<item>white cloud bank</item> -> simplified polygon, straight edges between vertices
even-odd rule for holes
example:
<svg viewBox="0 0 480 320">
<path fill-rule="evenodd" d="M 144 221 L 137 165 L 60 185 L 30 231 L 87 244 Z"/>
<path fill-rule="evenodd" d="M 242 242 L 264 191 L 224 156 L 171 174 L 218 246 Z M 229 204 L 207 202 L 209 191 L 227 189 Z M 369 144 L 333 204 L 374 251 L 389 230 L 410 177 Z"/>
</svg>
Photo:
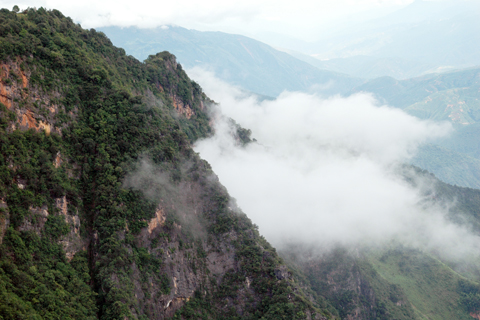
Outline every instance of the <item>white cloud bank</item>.
<svg viewBox="0 0 480 320">
<path fill-rule="evenodd" d="M 221 113 L 234 119 L 244 127 L 252 130 L 252 136 L 260 142 L 241 149 L 228 133 L 228 125 L 219 115 L 215 119 L 216 135 L 209 139 L 197 142 L 195 149 L 212 167 L 242 209 L 259 227 L 261 234 L 278 247 L 288 241 L 300 241 L 310 244 L 376 244 L 395 239 L 417 247 L 431 249 L 446 249 L 450 253 L 460 254 L 465 251 L 477 250 L 479 239 L 461 227 L 448 222 L 445 217 L 447 210 L 427 204 L 421 191 L 408 184 L 398 173 L 399 165 L 413 156 L 418 145 L 449 133 L 451 125 L 418 120 L 397 109 L 381 106 L 368 94 L 360 94 L 345 98 L 338 97 L 325 99 L 313 95 L 285 92 L 275 100 L 260 102 L 221 82 L 204 70 L 194 69 L 189 72 L 190 76 L 201 84 L 207 94 L 220 104 L 218 108 Z"/>
</svg>

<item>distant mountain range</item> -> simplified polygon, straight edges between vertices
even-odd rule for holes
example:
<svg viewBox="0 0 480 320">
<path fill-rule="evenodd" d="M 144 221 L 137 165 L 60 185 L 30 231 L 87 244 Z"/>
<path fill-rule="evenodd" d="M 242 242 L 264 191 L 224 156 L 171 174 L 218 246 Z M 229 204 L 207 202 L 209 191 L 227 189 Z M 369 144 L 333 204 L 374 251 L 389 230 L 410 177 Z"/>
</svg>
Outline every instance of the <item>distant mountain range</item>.
<svg viewBox="0 0 480 320">
<path fill-rule="evenodd" d="M 452 68 L 446 68 L 440 69 L 436 68 L 434 64 L 425 62 L 421 62 L 395 57 L 376 57 L 364 55 L 360 55 L 344 58 L 337 58 L 325 60 L 321 60 L 305 54 L 294 51 L 284 50 L 286 52 L 297 58 L 310 64 L 320 69 L 344 73 L 356 77 L 371 79 L 379 77 L 388 76 L 398 79 L 405 79 L 415 77 L 430 72 L 441 71 L 445 69 L 454 69 Z"/>
<path fill-rule="evenodd" d="M 300 59 L 315 57 L 322 61 L 307 60 L 312 64 L 323 69 L 344 73 L 363 78 L 373 78 L 381 76 L 389 76 L 399 79 L 405 79 L 422 75 L 426 73 L 470 67 L 480 64 L 480 24 L 478 20 L 480 13 L 480 2 L 460 0 L 450 1 L 430 1 L 416 0 L 411 4 L 397 11 L 380 18 L 357 24 L 351 24 L 345 23 L 345 27 L 329 30 L 328 35 L 313 43 L 296 41 L 294 47 L 285 42 L 279 45 L 286 48 L 290 53 Z M 303 57 L 290 51 L 303 52 Z"/>
<path fill-rule="evenodd" d="M 359 25 L 347 26 L 342 30 L 332 33 L 329 38 L 311 44 L 306 53 L 315 54 L 321 58 L 344 58 L 362 55 L 367 55 L 377 57 L 399 57 L 430 64 L 451 65 L 459 67 L 465 67 L 478 64 L 480 49 L 480 25 L 477 20 L 480 13 L 480 3 L 476 1 L 428 1 L 418 0 L 404 8 L 385 16 Z"/>
<path fill-rule="evenodd" d="M 277 50 L 266 44 L 244 36 L 217 32 L 202 32 L 175 26 L 165 26 L 154 29 L 148 29 L 109 27 L 97 29 L 106 34 L 116 46 L 124 48 L 126 52 L 143 61 L 150 55 L 163 51 L 169 51 L 175 55 L 184 68 L 191 68 L 197 66 L 204 67 L 214 72 L 221 79 L 255 93 L 276 98 L 283 90 L 294 91 L 304 91 L 313 90 L 328 94 L 333 93 L 345 93 L 365 81 L 360 79 L 336 72 L 321 70 L 284 52 Z"/>
<path fill-rule="evenodd" d="M 360 80 L 343 77 L 349 75 L 354 78 L 369 79 L 388 76 L 398 79 L 407 79 L 427 74 L 449 71 L 480 65 L 480 24 L 478 20 L 480 13 L 480 2 L 465 0 L 429 1 L 417 0 L 402 9 L 379 18 L 356 24 L 349 24 L 329 30 L 328 35 L 315 42 L 309 43 L 295 39 L 275 44 L 282 48 L 276 48 L 247 37 L 219 32 L 202 32 L 174 26 L 165 26 L 155 29 L 145 29 L 108 27 L 99 29 L 108 35 L 115 45 L 123 47 L 129 53 L 143 61 L 150 54 L 165 50 L 172 52 L 185 67 L 207 66 L 224 80 L 241 86 L 253 92 L 274 97 L 283 90 L 306 90 L 313 84 L 323 84 L 334 79 L 335 83 L 328 92 L 343 91 L 353 83 Z"/>
</svg>

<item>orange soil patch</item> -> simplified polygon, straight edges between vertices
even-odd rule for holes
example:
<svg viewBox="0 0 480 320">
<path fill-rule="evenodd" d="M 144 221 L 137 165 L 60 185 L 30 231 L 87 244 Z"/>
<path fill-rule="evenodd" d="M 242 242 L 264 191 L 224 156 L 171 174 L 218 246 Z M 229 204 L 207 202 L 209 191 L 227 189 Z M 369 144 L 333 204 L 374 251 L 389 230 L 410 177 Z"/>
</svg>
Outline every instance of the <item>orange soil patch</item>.
<svg viewBox="0 0 480 320">
<path fill-rule="evenodd" d="M 7 91 L 7 90 L 6 86 L 0 83 L 0 102 L 6 106 L 9 110 L 11 108 L 12 104 L 11 98 Z"/>
<path fill-rule="evenodd" d="M 37 124 L 35 119 L 34 119 L 31 111 L 30 110 L 26 110 L 28 111 L 22 116 L 21 125 L 24 126 L 28 126 L 28 128 L 37 128 Z"/>
<path fill-rule="evenodd" d="M 37 123 L 35 119 L 34 119 L 31 111 L 30 110 L 26 110 L 28 111 L 22 116 L 21 125 L 24 126 L 28 126 L 29 130 L 31 128 L 37 129 Z"/>
<path fill-rule="evenodd" d="M 9 74 L 9 70 L 10 70 L 8 65 L 5 64 L 1 64 L 0 67 L 0 76 L 3 78 L 8 78 Z"/>
<path fill-rule="evenodd" d="M 39 124 L 38 129 L 42 129 L 47 133 L 45 134 L 49 135 L 51 131 L 51 125 L 43 122 L 44 121 L 40 121 Z"/>
<path fill-rule="evenodd" d="M 23 89 L 24 87 L 25 89 L 28 85 L 28 80 L 25 74 L 23 73 L 25 72 L 21 72 L 22 82 Z"/>
</svg>

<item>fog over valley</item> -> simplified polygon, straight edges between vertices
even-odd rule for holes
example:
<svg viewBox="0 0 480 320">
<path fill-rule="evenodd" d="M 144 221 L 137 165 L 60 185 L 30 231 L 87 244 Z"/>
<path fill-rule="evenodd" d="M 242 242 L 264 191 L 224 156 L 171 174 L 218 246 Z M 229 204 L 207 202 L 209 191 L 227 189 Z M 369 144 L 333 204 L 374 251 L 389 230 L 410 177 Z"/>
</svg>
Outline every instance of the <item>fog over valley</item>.
<svg viewBox="0 0 480 320">
<path fill-rule="evenodd" d="M 243 209 L 260 228 L 261 233 L 279 247 L 284 243 L 300 241 L 321 246 L 336 244 L 354 245 L 386 243 L 395 238 L 407 244 L 420 247 L 446 250 L 451 254 L 476 250 L 478 237 L 447 220 L 448 205 L 429 204 L 428 198 L 434 196 L 426 191 L 432 188 L 426 180 L 413 187 L 402 175 L 403 164 L 414 155 L 418 146 L 433 139 L 450 134 L 452 129 L 449 123 L 437 123 L 421 121 L 394 108 L 380 105 L 369 94 L 359 94 L 346 98 L 336 97 L 325 99 L 317 96 L 300 93 L 285 92 L 275 100 L 258 101 L 255 96 L 245 96 L 241 91 L 222 82 L 204 70 L 195 69 L 188 72 L 219 105 L 215 107 L 215 136 L 195 143 L 195 150 L 208 161 Z M 234 138 L 226 117 L 231 117 L 244 127 L 252 129 L 252 135 L 257 141 L 242 147 Z"/>
</svg>

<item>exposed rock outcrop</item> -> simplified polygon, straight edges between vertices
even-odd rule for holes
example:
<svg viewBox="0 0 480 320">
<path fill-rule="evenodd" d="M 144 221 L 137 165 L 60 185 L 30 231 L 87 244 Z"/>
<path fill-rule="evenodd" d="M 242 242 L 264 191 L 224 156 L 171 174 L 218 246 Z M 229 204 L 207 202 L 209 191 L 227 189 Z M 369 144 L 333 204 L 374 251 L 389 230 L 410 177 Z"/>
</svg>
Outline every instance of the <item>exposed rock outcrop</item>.
<svg viewBox="0 0 480 320">
<path fill-rule="evenodd" d="M 59 213 L 65 218 L 65 222 L 71 227 L 69 233 L 61 238 L 60 241 L 65 252 L 67 258 L 69 262 L 78 251 L 86 249 L 86 243 L 85 239 L 82 239 L 80 232 L 80 219 L 78 215 L 78 212 L 75 208 L 75 214 L 69 214 L 68 202 L 65 196 L 55 199 L 56 204 L 56 208 L 59 209 Z"/>
<path fill-rule="evenodd" d="M 61 133 L 61 127 L 56 126 L 57 120 L 55 116 L 60 107 L 52 101 L 57 100 L 61 97 L 60 93 L 54 91 L 47 93 L 43 92 L 38 86 L 33 86 L 29 80 L 32 72 L 25 68 L 25 61 L 19 58 L 15 60 L 10 60 L 0 64 L 0 103 L 4 104 L 9 110 L 14 112 L 17 117 L 17 121 L 11 124 L 10 130 L 21 129 L 25 130 L 29 129 L 33 129 L 37 131 L 43 130 L 48 134 L 55 132 Z"/>
<path fill-rule="evenodd" d="M 24 218 L 23 223 L 19 226 L 18 231 L 33 231 L 40 237 L 41 233 L 50 214 L 47 209 L 47 206 L 43 206 L 39 208 L 34 207 L 30 207 L 29 210 L 30 214 Z"/>
<path fill-rule="evenodd" d="M 154 230 L 159 227 L 161 227 L 165 224 L 166 216 L 164 210 L 160 206 L 156 209 L 155 213 L 155 217 L 151 219 L 148 225 L 148 227 L 147 229 L 149 234 L 151 235 Z"/>
<path fill-rule="evenodd" d="M 193 109 L 192 108 L 189 104 L 184 103 L 180 98 L 174 95 L 172 95 L 171 98 L 173 102 L 173 105 L 175 109 L 179 114 L 183 115 L 188 119 L 190 119 L 194 113 Z"/>
</svg>

